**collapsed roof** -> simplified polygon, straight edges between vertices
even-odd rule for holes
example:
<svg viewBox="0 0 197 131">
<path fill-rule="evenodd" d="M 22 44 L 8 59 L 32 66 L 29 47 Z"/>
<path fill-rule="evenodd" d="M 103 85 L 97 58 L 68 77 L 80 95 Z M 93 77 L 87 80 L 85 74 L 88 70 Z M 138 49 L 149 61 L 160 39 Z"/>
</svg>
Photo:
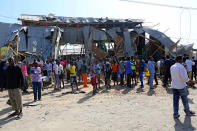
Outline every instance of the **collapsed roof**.
<svg viewBox="0 0 197 131">
<path fill-rule="evenodd" d="M 114 27 L 118 26 L 121 27 L 126 28 L 124 27 L 131 28 L 135 27 L 135 26 L 143 23 L 143 20 L 137 19 L 121 19 L 103 18 L 98 18 L 86 17 L 88 18 L 80 17 L 69 17 L 55 16 L 52 14 L 47 15 L 49 16 L 43 15 L 33 15 L 23 14 L 17 19 L 22 21 L 24 25 L 29 25 L 31 24 L 40 25 L 44 26 L 42 25 L 48 26 L 55 25 L 67 27 L 77 26 L 78 27 L 90 25 L 88 26 L 96 26 L 101 28 Z"/>
<path fill-rule="evenodd" d="M 0 22 L 0 47 L 3 46 L 5 46 L 7 43 L 12 42 L 21 30 L 22 28 L 22 26 L 17 24 L 12 24 L 4 23 Z"/>
<path fill-rule="evenodd" d="M 174 45 L 174 42 L 167 36 L 163 33 L 157 30 L 152 29 L 147 27 L 142 27 L 140 28 L 135 28 L 134 30 L 139 34 L 143 33 L 144 32 L 148 33 L 150 35 L 154 38 L 156 39 L 163 45 L 167 48 L 170 49 L 170 47 Z"/>
<path fill-rule="evenodd" d="M 190 44 L 186 45 L 182 45 L 178 46 L 176 51 L 177 55 L 189 54 L 190 52 L 191 51 L 192 51 L 194 44 Z"/>
</svg>

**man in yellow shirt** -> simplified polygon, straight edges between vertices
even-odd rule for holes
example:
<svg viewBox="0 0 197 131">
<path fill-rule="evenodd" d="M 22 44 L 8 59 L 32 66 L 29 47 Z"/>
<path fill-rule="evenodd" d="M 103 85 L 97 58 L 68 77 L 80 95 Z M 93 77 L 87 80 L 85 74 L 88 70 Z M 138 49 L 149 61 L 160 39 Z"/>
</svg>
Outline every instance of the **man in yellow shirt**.
<svg viewBox="0 0 197 131">
<path fill-rule="evenodd" d="M 76 76 L 76 67 L 72 61 L 71 64 L 68 68 L 68 69 L 70 72 L 71 84 L 72 92 L 74 92 L 73 87 L 74 82 L 75 83 L 78 91 L 78 86 Z"/>
</svg>

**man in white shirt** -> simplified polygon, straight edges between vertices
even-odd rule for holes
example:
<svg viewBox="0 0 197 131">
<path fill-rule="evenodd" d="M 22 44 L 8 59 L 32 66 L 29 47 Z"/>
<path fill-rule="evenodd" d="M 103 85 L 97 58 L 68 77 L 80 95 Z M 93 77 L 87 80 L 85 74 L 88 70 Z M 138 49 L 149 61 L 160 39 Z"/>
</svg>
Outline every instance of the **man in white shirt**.
<svg viewBox="0 0 197 131">
<path fill-rule="evenodd" d="M 195 65 L 195 62 L 192 61 L 188 58 L 190 57 L 187 57 L 185 62 L 186 64 L 188 76 L 191 80 L 192 78 L 192 65 Z"/>
<path fill-rule="evenodd" d="M 62 73 L 63 75 L 63 67 L 60 63 L 59 60 L 56 60 L 56 64 L 54 65 L 55 73 L 55 81 L 54 90 L 59 89 L 60 91 L 61 87 L 61 79 L 63 78 Z"/>
<path fill-rule="evenodd" d="M 184 105 L 184 110 L 187 116 L 191 116 L 195 115 L 195 112 L 194 112 L 189 109 L 188 98 L 187 99 L 188 93 L 189 95 L 186 85 L 187 87 L 186 81 L 189 84 L 193 84 L 193 80 L 192 82 L 188 77 L 187 72 L 183 65 L 181 64 L 182 62 L 182 56 L 178 56 L 176 59 L 176 63 L 172 66 L 171 67 L 170 69 L 172 81 L 171 83 L 173 94 L 173 103 L 174 115 L 173 113 L 174 118 L 178 118 L 180 116 L 178 112 L 179 108 L 179 101 L 180 97 L 181 97 L 183 105 Z"/>
</svg>

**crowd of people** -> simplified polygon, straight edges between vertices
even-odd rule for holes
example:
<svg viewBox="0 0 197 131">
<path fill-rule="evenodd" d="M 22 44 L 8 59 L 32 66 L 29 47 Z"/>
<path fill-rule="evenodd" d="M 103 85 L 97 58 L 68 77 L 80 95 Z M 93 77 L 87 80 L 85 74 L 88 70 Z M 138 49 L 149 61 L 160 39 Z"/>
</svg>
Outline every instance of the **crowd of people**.
<svg viewBox="0 0 197 131">
<path fill-rule="evenodd" d="M 160 78 L 164 87 L 167 87 L 171 79 L 173 81 L 172 75 L 171 68 L 177 62 L 175 58 L 168 56 L 155 61 L 153 57 L 151 57 L 147 60 L 144 60 L 142 56 L 133 56 L 128 58 L 123 57 L 118 59 L 106 58 L 102 60 L 94 60 L 88 61 L 84 58 L 79 57 L 76 59 L 60 59 L 54 60 L 36 59 L 33 63 L 29 63 L 26 61 L 15 61 L 14 58 L 9 58 L 7 62 L 5 60 L 1 60 L 0 67 L 0 85 L 1 91 L 8 88 L 9 99 L 8 103 L 10 103 L 15 111 L 11 116 L 17 115 L 18 120 L 22 117 L 22 94 L 20 89 L 22 89 L 23 93 L 29 93 L 28 88 L 33 87 L 34 101 L 41 100 L 41 93 L 43 89 L 43 80 L 48 79 L 51 83 L 55 91 L 61 91 L 62 88 L 65 88 L 65 83 L 70 83 L 71 88 L 73 93 L 78 89 L 79 83 L 83 83 L 83 87 L 88 87 L 89 81 L 93 88 L 93 96 L 101 89 L 101 83 L 104 83 L 106 89 L 110 89 L 114 85 L 119 85 L 126 88 L 132 88 L 137 85 L 140 80 L 140 88 L 144 87 L 143 79 L 148 79 L 148 82 L 150 89 L 154 89 L 157 86 L 154 86 L 153 81 L 155 80 L 156 85 L 158 85 L 158 78 Z M 188 78 L 185 82 L 193 83 L 190 80 L 196 79 L 196 74 L 197 62 L 194 57 L 190 60 L 188 56 L 184 55 L 183 60 L 181 64 L 184 68 L 188 77 Z M 176 109 L 174 116 L 178 117 L 177 111 Z M 187 85 L 190 86 L 195 87 L 191 84 Z M 176 94 L 178 93 L 173 90 Z"/>
</svg>

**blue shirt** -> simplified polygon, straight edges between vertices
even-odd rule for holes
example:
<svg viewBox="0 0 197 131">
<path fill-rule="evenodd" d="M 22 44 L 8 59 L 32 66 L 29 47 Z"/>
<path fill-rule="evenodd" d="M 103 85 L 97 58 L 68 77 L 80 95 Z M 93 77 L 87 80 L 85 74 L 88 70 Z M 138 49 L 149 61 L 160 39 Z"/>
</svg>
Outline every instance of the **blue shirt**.
<svg viewBox="0 0 197 131">
<path fill-rule="evenodd" d="M 100 65 L 98 63 L 96 66 L 96 73 L 99 74 L 100 74 Z"/>
<path fill-rule="evenodd" d="M 150 74 L 154 74 L 155 72 L 155 63 L 154 62 L 149 60 L 148 63 L 148 69 L 150 73 Z"/>
<path fill-rule="evenodd" d="M 126 74 L 128 74 L 132 73 L 131 66 L 131 61 L 126 61 L 125 65 L 126 67 Z"/>
<path fill-rule="evenodd" d="M 103 67 L 104 72 L 106 72 L 106 68 L 107 68 L 106 64 L 104 62 Z"/>
<path fill-rule="evenodd" d="M 139 62 L 139 72 L 143 72 L 145 67 L 146 67 L 146 63 L 144 61 L 140 61 L 142 62 Z"/>
</svg>

